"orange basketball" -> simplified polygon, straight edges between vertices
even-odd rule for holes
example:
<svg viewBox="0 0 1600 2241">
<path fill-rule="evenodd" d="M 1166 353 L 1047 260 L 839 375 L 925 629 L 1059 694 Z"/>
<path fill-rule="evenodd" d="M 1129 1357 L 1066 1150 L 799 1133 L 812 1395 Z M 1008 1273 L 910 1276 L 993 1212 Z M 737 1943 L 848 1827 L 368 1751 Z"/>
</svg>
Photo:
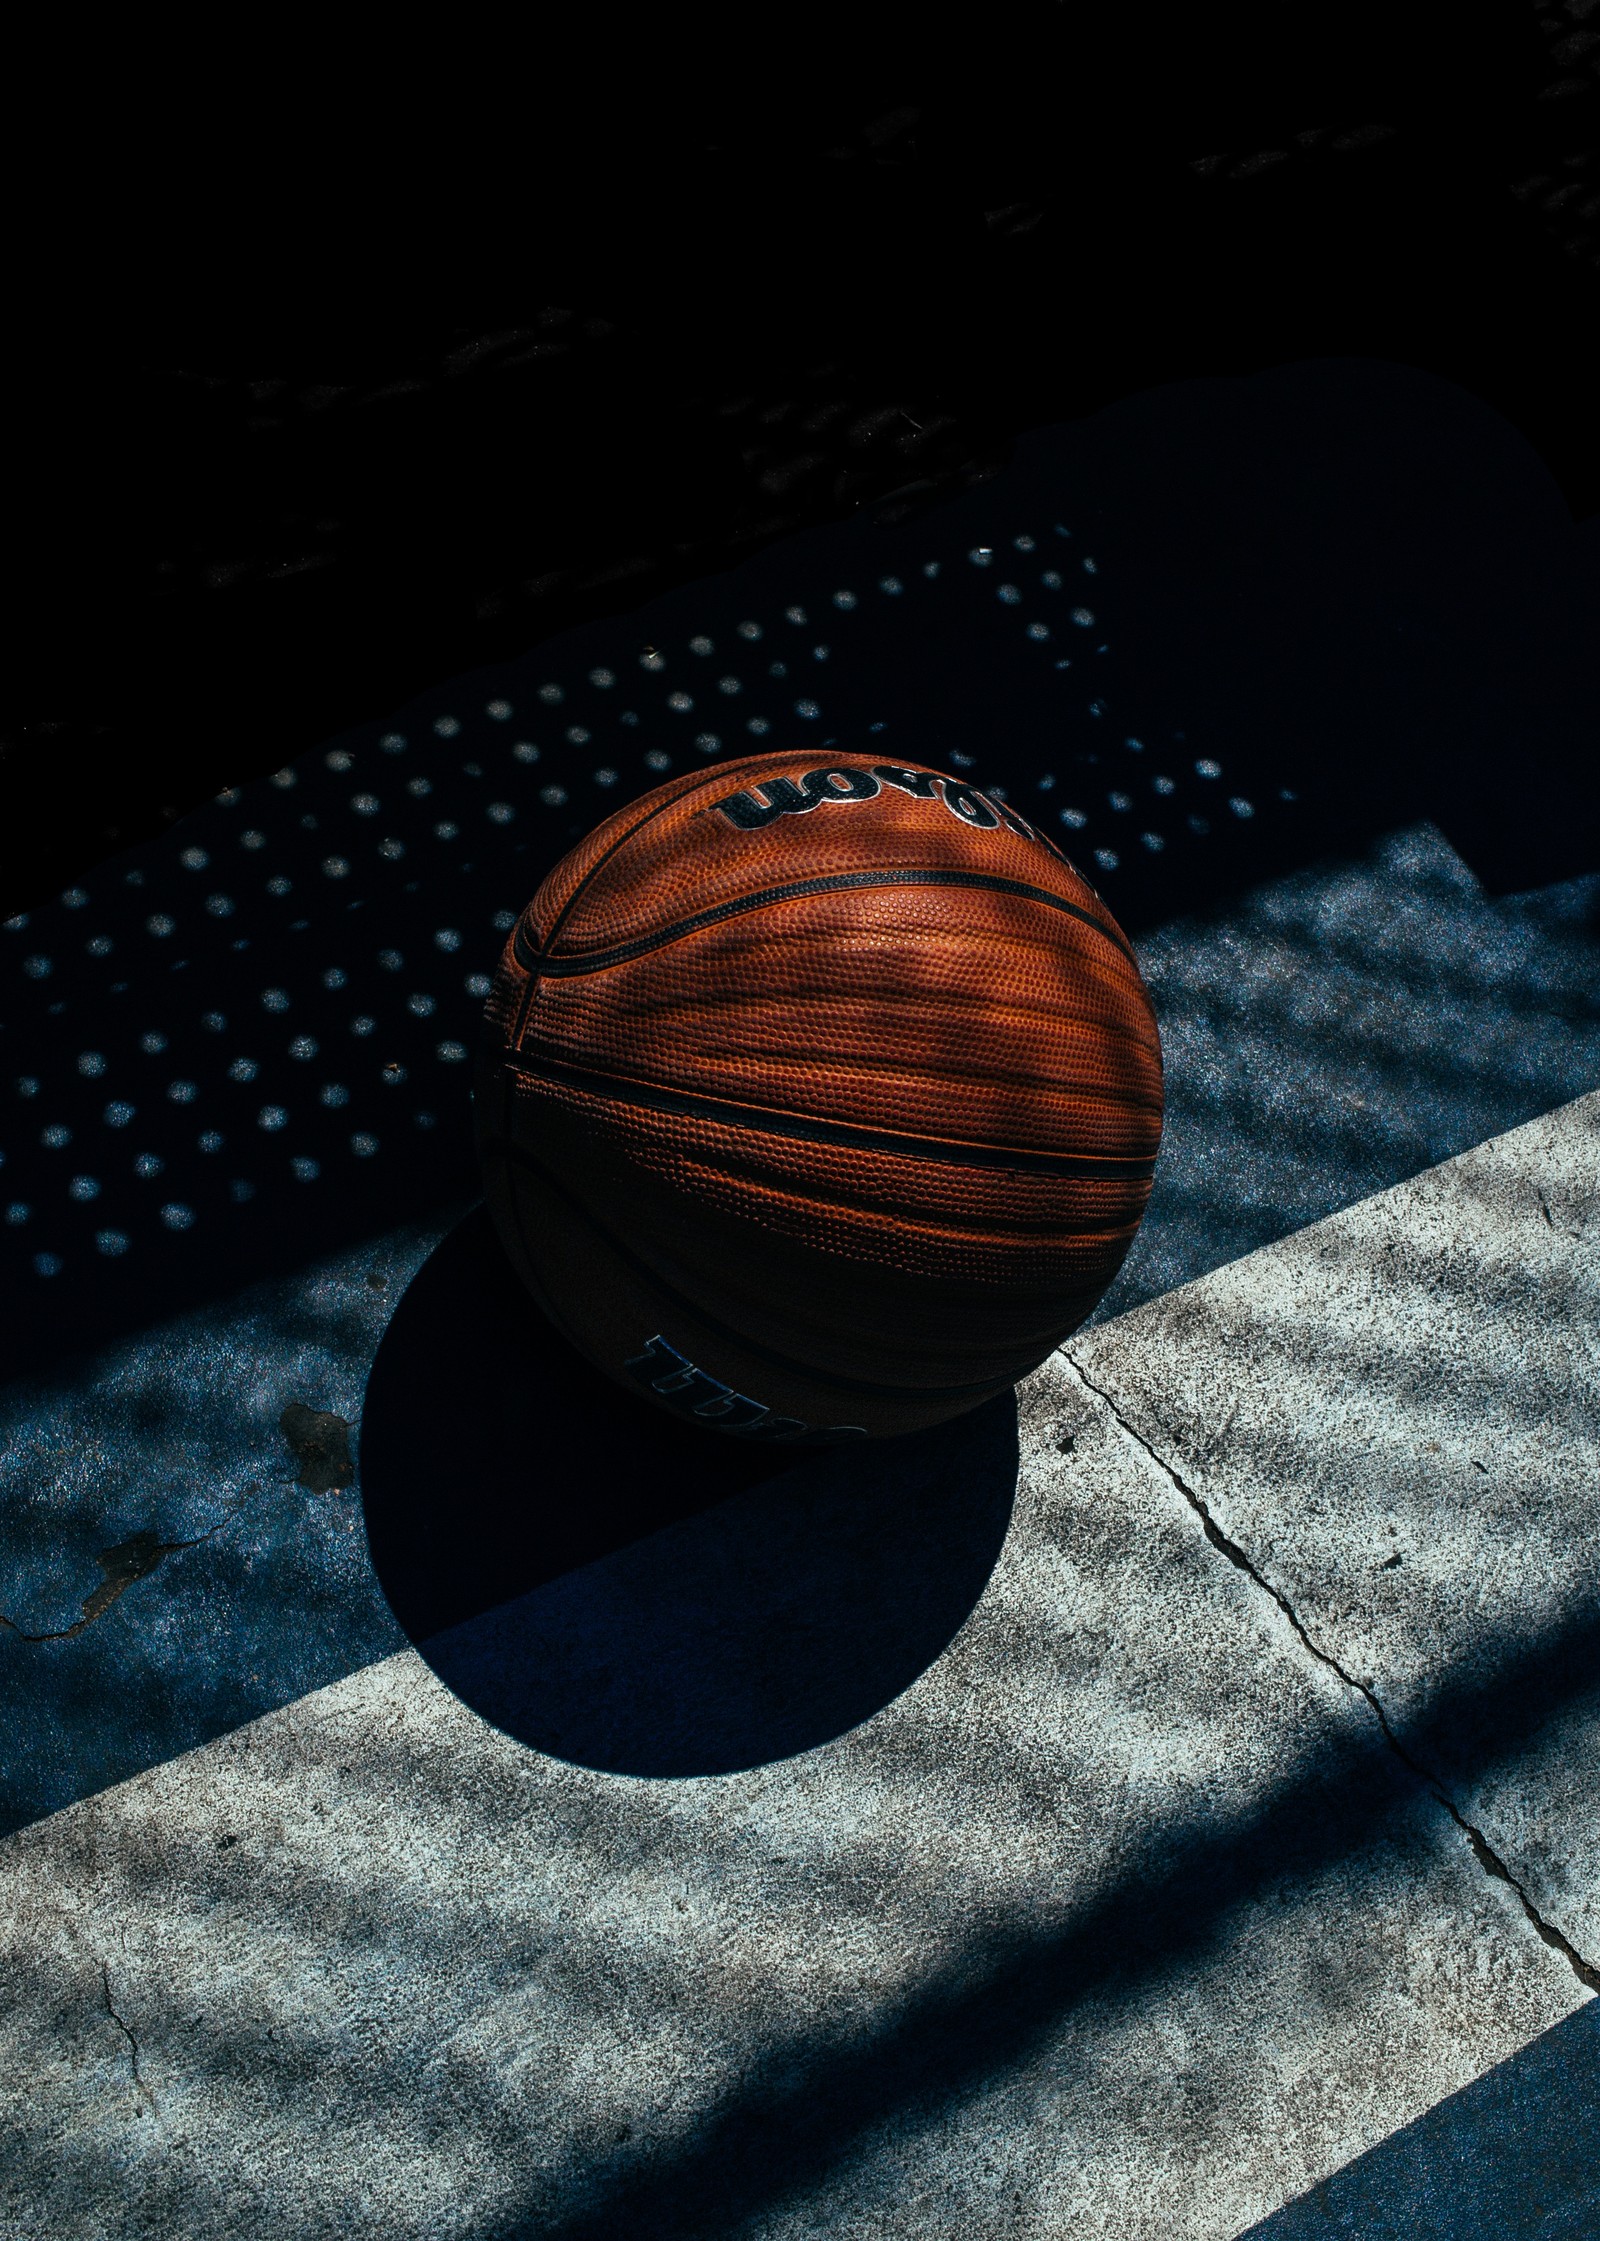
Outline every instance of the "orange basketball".
<svg viewBox="0 0 1600 2241">
<path fill-rule="evenodd" d="M 1149 1196 L 1162 1119 L 1161 1053 L 1153 1012 L 1131 948 L 1101 899 L 1058 849 L 1005 803 L 926 767 L 809 753 L 757 756 L 679 777 L 608 818 L 550 873 L 509 937 L 489 1001 L 474 1096 L 478 1144 L 493 1221 L 516 1269 L 555 1323 L 598 1367 L 673 1411 L 743 1437 L 814 1441 L 902 1432 L 956 1417 L 1014 1383 L 1082 1322 L 1122 1263 Z"/>
</svg>

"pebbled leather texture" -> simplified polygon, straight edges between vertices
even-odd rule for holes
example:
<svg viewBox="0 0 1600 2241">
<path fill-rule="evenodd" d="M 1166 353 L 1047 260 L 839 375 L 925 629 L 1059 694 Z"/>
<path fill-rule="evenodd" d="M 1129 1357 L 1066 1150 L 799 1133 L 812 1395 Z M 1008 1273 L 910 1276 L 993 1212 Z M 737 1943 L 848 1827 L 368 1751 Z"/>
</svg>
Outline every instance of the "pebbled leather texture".
<svg viewBox="0 0 1600 2241">
<path fill-rule="evenodd" d="M 1122 1263 L 1149 1197 L 1162 1120 L 1161 1050 L 1153 1012 L 1134 955 L 1101 898 L 1057 847 L 999 799 L 924 765 L 809 752 L 755 757 L 677 778 L 599 825 L 546 879 L 508 938 L 487 1006 L 476 1102 L 479 1151 L 497 1229 L 524 1281 L 585 1352 L 615 1376 L 657 1338 L 709 1378 L 809 1431 L 844 1420 L 869 1434 L 905 1431 L 959 1414 L 1021 1376 L 1084 1320 Z"/>
</svg>

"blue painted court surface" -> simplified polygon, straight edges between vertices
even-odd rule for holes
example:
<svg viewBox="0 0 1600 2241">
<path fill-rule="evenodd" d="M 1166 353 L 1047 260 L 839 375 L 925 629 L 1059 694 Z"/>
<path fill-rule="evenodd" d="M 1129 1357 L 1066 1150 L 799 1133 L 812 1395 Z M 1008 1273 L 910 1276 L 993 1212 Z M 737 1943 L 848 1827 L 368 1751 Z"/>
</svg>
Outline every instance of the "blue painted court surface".
<svg viewBox="0 0 1600 2241">
<path fill-rule="evenodd" d="M 1560 1767 L 1592 1762 L 1600 1587 L 1596 1527 L 1600 831 L 1583 743 L 1600 715 L 1600 662 L 1581 624 L 1595 559 L 1532 453 L 1482 405 L 1420 375 L 1354 360 L 1157 393 L 1027 441 L 1004 477 L 901 529 L 852 522 L 436 692 L 220 799 L 0 933 L 0 1270 L 8 1373 L 0 1391 L 1 1913 L 15 1998 L 0 2057 L 18 2233 L 926 2233 L 1575 2235 L 1597 2230 L 1599 1853 Z M 686 767 L 811 740 L 832 759 L 896 754 L 961 770 L 1057 834 L 1133 934 L 1164 1036 L 1169 1123 L 1148 1220 L 1092 1324 L 1019 1395 L 945 1432 L 784 1464 L 656 1418 L 571 1358 L 508 1279 L 477 1201 L 467 1061 L 505 931 L 547 868 L 600 816 Z M 294 1406 L 339 1420 L 322 1474 L 283 1429 Z M 211 1909 L 233 1942 L 226 1968 L 196 1929 Z"/>
</svg>

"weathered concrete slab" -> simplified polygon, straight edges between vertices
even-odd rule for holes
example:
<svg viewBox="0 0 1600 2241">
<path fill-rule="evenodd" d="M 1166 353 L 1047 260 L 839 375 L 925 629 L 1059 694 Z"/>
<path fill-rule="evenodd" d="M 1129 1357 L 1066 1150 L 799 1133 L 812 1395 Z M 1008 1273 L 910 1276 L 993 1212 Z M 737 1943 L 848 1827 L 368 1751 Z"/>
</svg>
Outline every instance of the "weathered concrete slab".
<svg viewBox="0 0 1600 2241">
<path fill-rule="evenodd" d="M 1591 2002 L 1518 2054 L 1251 2230 L 1246 2241 L 1413 2241 L 1420 2233 L 1430 2241 L 1591 2241 L 1600 2228 L 1600 2171 L 1594 2148 L 1600 2133 L 1600 2003 Z"/>
<path fill-rule="evenodd" d="M 428 1212 L 435 1174 L 405 1228 L 385 1218 L 359 1246 L 317 1254 L 294 1273 L 261 1277 L 254 1257 L 286 1220 L 276 1202 L 255 1233 L 188 1231 L 228 1272 L 219 1297 L 176 1315 L 157 1275 L 138 1290 L 147 1326 L 28 1376 L 0 1343 L 0 1610 L 20 1631 L 0 1628 L 0 1719 L 14 1739 L 0 1766 L 0 1829 L 16 1827 L 400 1648 L 421 1627 L 390 1572 L 368 1563 L 353 1491 L 317 1493 L 299 1484 L 278 1424 L 286 1403 L 358 1417 L 364 1494 L 375 1426 L 367 1376 L 392 1308 L 457 1211 Z M 1162 925 L 1139 945 L 1161 1018 L 1168 1070 L 1168 1124 L 1155 1202 L 1098 1322 L 1569 1098 L 1600 1077 L 1600 1026 L 1589 997 L 1600 978 L 1592 882 L 1491 902 L 1433 829 L 1392 833 L 1364 857 L 1299 870 L 1235 899 L 1224 912 Z M 421 1506 L 484 1525 L 504 1455 L 452 1453 L 471 1397 L 455 1389 L 406 1430 Z M 457 1299 L 437 1341 L 487 1362 L 503 1312 L 486 1282 Z M 344 781 L 316 757 L 302 762 L 296 790 L 266 785 L 249 813 L 276 831 L 296 830 L 305 789 Z M 370 949 L 350 957 L 347 1008 L 378 1011 L 397 984 Z M 571 1412 L 529 1443 L 559 1473 L 581 1434 Z M 171 1190 L 192 1196 L 211 1155 L 169 1148 Z M 284 1051 L 249 1094 L 286 1100 L 303 1067 Z M 280 952 L 261 943 L 260 977 L 290 980 L 297 934 L 282 931 Z M 0 1315 L 30 1323 L 39 1302 L 13 1290 Z M 503 725 L 462 702 L 476 744 Z M 108 1077 L 75 1077 L 71 1095 L 102 1101 Z M 430 1143 L 466 1118 L 445 1098 Z M 590 1442 L 596 1465 L 616 1477 L 630 1464 Z M 96 1130 L 99 1105 L 51 1107 Z M 126 1590 L 80 1624 L 116 1575 Z"/>
<path fill-rule="evenodd" d="M 217 1311 L 194 1311 L 67 1364 L 55 1378 L 16 1376 L 0 1388 L 0 1665 L 0 1830 L 14 1827 L 389 1653 L 405 1641 L 372 1577 L 350 1446 L 373 1356 L 397 1298 L 460 1207 L 284 1277 L 248 1286 Z M 297 1409 L 332 1422 L 333 1447 L 311 1466 L 288 1438 Z"/>
<path fill-rule="evenodd" d="M 1230 2237 L 1569 2014 L 1583 1987 L 1383 1739 L 1364 1700 L 1308 1654 L 1277 1605 L 1214 1548 L 1168 1476 L 1057 1361 L 1025 1391 L 1023 1468 L 1012 1532 L 984 1595 L 946 1654 L 877 1717 L 816 1751 L 724 1778 L 658 1781 L 612 1777 L 527 1750 L 474 1716 L 408 1651 L 11 1837 L 3 1859 L 4 2222 L 20 2235 L 785 2235 L 819 2232 Z M 781 1482 L 657 1536 L 662 1578 L 716 1557 Z"/>
<path fill-rule="evenodd" d="M 1600 1964 L 1600 1799 L 1594 1776 L 1600 1725 L 1600 1096 L 1588 1096 L 1072 1342 L 1071 1357 L 1291 1607 L 1316 1645 L 1378 1700 L 1397 1738 L 1505 1860 L 1549 1923 Z"/>
</svg>

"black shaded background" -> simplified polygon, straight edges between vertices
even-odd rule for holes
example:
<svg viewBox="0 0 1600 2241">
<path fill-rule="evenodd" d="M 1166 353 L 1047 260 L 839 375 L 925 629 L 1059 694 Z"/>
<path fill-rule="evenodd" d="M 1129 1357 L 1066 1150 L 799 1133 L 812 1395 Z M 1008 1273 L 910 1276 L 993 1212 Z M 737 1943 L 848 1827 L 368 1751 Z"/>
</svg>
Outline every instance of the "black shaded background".
<svg viewBox="0 0 1600 2241">
<path fill-rule="evenodd" d="M 72 32 L 17 59 L 9 93 L 8 650 L 0 707 L 0 912 L 28 907 L 204 800 L 449 675 L 719 570 L 792 531 L 869 508 L 892 515 L 937 502 L 1003 465 L 1018 434 L 1169 380 L 1349 351 L 1439 372 L 1495 405 L 1540 451 L 1578 519 L 1597 511 L 1600 17 L 1592 0 L 1499 0 L 1472 11 L 1350 0 L 1338 10 L 1001 6 L 945 19 L 906 12 L 698 15 L 687 28 L 621 12 L 523 17 L 495 35 L 376 34 L 336 52 L 326 29 L 250 20 L 224 34 L 128 32 L 121 52 Z"/>
</svg>

